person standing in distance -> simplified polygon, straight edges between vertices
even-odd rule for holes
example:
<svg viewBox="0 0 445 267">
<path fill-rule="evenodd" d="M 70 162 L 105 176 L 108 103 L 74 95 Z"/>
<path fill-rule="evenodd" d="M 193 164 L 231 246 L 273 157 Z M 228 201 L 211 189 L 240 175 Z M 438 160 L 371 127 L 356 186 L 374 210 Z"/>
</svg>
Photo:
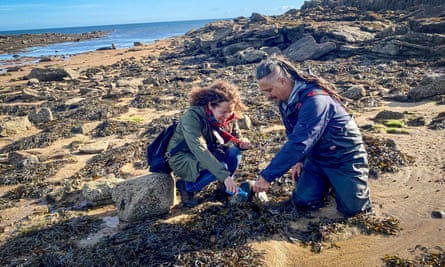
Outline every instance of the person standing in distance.
<svg viewBox="0 0 445 267">
<path fill-rule="evenodd" d="M 307 211 L 316 210 L 324 205 L 324 200 L 330 190 L 334 192 L 338 211 L 348 218 L 363 211 L 371 211 L 372 207 L 368 182 L 368 175 L 369 169 L 367 155 L 362 136 L 354 119 L 346 110 L 341 103 L 341 97 L 336 91 L 334 86 L 323 79 L 314 75 L 300 71 L 282 56 L 272 55 L 258 64 L 256 71 L 256 78 L 261 92 L 270 100 L 277 104 L 286 130 L 287 141 L 277 153 L 268 165 L 260 174 L 253 187 L 253 192 L 265 192 L 273 181 L 284 174 L 292 167 L 292 178 L 295 184 L 290 201 L 286 203 L 288 207 L 295 207 Z"/>
</svg>

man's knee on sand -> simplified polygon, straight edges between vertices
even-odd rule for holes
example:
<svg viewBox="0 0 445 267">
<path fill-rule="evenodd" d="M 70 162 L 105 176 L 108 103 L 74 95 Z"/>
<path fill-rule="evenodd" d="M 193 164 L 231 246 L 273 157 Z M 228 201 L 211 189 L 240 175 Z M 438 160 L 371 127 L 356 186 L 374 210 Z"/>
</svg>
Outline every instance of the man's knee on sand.
<svg viewBox="0 0 445 267">
<path fill-rule="evenodd" d="M 336 202 L 337 210 L 346 217 L 350 217 L 355 215 L 358 213 L 366 211 L 367 212 L 372 210 L 371 202 L 369 198 L 369 194 L 362 194 L 359 198 L 358 196 L 352 197 L 348 197 L 347 199 L 343 199 L 332 190 Z M 292 201 L 294 205 L 298 208 L 303 211 L 314 211 L 319 209 L 324 206 L 327 201 L 328 196 L 330 191 L 325 193 L 321 192 L 308 192 L 308 190 L 295 190 L 292 196 Z"/>
</svg>

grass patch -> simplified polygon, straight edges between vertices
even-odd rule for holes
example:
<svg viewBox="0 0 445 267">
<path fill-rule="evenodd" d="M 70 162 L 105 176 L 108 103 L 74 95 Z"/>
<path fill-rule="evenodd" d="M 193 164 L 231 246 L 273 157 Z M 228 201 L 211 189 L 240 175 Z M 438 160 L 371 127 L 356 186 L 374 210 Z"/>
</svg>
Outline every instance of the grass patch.
<svg viewBox="0 0 445 267">
<path fill-rule="evenodd" d="M 402 120 L 387 120 L 383 122 L 384 125 L 391 128 L 404 128 L 405 124 L 404 126 L 404 121 Z"/>
<path fill-rule="evenodd" d="M 406 129 L 396 128 L 390 128 L 386 129 L 386 132 L 392 134 L 409 134 L 409 133 Z"/>
</svg>

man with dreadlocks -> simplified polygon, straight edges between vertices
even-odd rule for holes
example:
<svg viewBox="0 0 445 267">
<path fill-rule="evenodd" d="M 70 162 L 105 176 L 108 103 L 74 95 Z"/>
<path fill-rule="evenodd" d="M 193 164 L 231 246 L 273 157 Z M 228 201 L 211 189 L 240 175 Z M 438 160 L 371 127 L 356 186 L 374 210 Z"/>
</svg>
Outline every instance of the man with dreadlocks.
<svg viewBox="0 0 445 267">
<path fill-rule="evenodd" d="M 341 103 L 342 97 L 335 91 L 335 87 L 319 77 L 300 71 L 287 60 L 280 56 L 273 55 L 263 61 L 257 66 L 256 75 L 260 91 L 270 100 L 274 101 L 278 105 L 286 131 L 288 139 L 266 168 L 261 173 L 253 187 L 253 192 L 265 192 L 272 181 L 286 173 L 292 167 L 292 178 L 296 186 L 286 207 L 297 208 L 308 211 L 317 209 L 323 206 L 325 198 L 332 189 L 335 196 L 337 208 L 344 216 L 349 217 L 363 211 L 371 211 L 370 191 L 368 184 L 368 166 L 367 155 L 361 134 L 354 120 Z"/>
</svg>

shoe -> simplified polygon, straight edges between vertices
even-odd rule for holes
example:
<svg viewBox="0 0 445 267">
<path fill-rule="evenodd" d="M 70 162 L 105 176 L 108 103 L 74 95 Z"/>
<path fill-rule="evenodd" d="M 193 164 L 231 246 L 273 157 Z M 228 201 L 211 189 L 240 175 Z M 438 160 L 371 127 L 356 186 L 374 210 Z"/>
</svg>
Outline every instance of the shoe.
<svg viewBox="0 0 445 267">
<path fill-rule="evenodd" d="M 177 180 L 176 183 L 176 187 L 180 194 L 181 198 L 182 206 L 185 207 L 192 208 L 198 205 L 198 201 L 194 198 L 194 193 L 192 192 L 188 192 L 185 187 L 185 182 L 181 180 Z"/>
</svg>

